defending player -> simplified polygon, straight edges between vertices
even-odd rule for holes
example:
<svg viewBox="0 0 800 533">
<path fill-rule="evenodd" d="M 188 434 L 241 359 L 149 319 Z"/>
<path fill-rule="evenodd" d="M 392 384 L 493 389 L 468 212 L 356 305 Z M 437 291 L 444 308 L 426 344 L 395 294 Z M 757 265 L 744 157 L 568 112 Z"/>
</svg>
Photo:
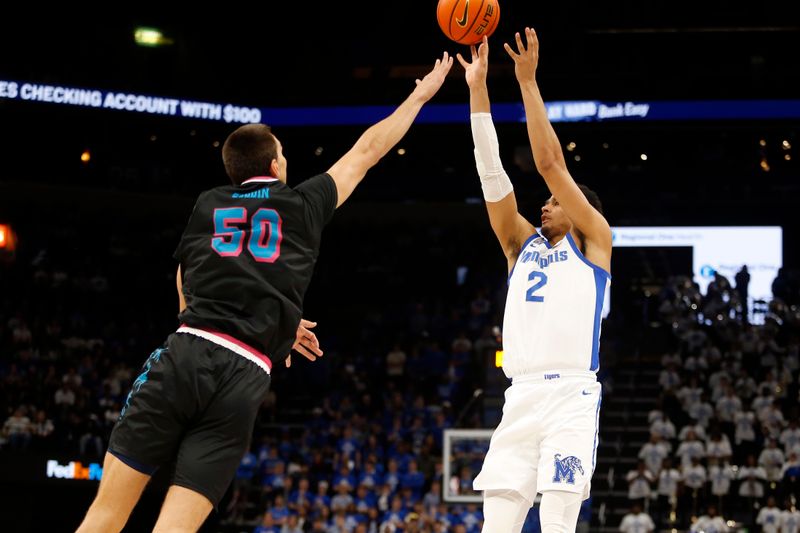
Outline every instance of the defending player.
<svg viewBox="0 0 800 533">
<path fill-rule="evenodd" d="M 424 104 L 437 93 L 453 63 L 446 52 L 403 103 L 390 116 L 366 130 L 351 149 L 325 173 L 308 179 L 293 189 L 287 186 L 287 163 L 281 144 L 266 125 L 246 125 L 231 133 L 223 148 L 223 160 L 232 184 L 201 193 L 174 257 L 179 260 L 178 279 L 182 326 L 150 356 L 135 383 L 112 434 L 98 493 L 78 531 L 107 533 L 121 530 L 155 469 L 175 459 L 175 474 L 153 531 L 196 531 L 224 494 L 249 443 L 258 409 L 269 387 L 271 365 L 285 361 L 299 333 L 303 299 L 318 254 L 322 229 L 367 173 L 406 133 Z M 316 348 L 306 331 L 306 347 Z"/>
</svg>

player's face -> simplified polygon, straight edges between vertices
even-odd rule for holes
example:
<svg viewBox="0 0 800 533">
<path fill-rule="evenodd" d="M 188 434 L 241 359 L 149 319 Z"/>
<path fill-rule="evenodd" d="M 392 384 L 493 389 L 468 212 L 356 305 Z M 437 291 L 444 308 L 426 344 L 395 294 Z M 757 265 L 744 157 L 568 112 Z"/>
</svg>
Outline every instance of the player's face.
<svg viewBox="0 0 800 533">
<path fill-rule="evenodd" d="M 277 174 L 275 177 L 279 179 L 282 183 L 287 183 L 287 161 L 283 154 L 282 145 L 276 138 L 277 144 L 277 157 L 275 160 L 277 164 Z"/>
<path fill-rule="evenodd" d="M 551 196 L 546 202 L 542 208 L 541 223 L 541 227 L 542 235 L 548 239 L 548 240 L 558 236 L 562 236 L 569 232 L 572 226 L 571 222 L 556 199 Z"/>
</svg>

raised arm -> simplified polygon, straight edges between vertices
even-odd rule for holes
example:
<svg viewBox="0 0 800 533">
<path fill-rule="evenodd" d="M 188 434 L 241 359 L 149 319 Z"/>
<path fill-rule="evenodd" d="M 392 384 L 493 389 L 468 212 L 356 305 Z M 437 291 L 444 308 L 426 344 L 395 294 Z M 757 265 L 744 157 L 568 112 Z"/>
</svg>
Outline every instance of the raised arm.
<svg viewBox="0 0 800 533">
<path fill-rule="evenodd" d="M 544 179 L 551 193 L 559 203 L 574 225 L 583 241 L 587 259 L 605 268 L 609 268 L 611 251 L 611 231 L 609 225 L 601 213 L 592 207 L 568 171 L 559 140 L 547 116 L 547 112 L 535 77 L 539 54 L 539 43 L 535 32 L 529 28 L 525 28 L 525 45 L 519 33 L 516 34 L 516 51 L 507 43 L 503 46 L 515 63 L 515 73 L 520 86 L 526 115 L 528 132 L 536 168 Z"/>
<path fill-rule="evenodd" d="M 453 59 L 445 52 L 441 59 L 437 59 L 433 68 L 422 80 L 417 80 L 415 88 L 408 98 L 390 115 L 365 131 L 350 150 L 327 171 L 336 184 L 338 195 L 338 207 L 349 197 L 368 171 L 372 167 L 394 146 L 398 143 L 409 129 L 423 105 L 433 97 L 442 85 L 452 65 Z"/>
<path fill-rule="evenodd" d="M 490 111 L 490 102 L 486 80 L 488 69 L 488 41 L 485 36 L 479 47 L 471 46 L 471 62 L 467 62 L 459 53 L 456 57 L 465 70 L 465 77 L 470 93 L 471 128 L 475 147 L 474 151 L 477 169 L 481 182 L 491 225 L 509 262 L 509 270 L 513 267 L 522 244 L 536 229 L 519 214 L 513 187 L 499 157 L 499 144 Z"/>
</svg>

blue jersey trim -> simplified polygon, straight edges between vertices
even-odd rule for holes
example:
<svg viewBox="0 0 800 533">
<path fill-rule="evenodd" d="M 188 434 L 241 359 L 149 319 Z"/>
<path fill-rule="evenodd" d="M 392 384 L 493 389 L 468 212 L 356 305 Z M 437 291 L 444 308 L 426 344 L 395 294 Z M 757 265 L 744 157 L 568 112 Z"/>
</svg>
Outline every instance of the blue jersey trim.
<svg viewBox="0 0 800 533">
<path fill-rule="evenodd" d="M 592 344 L 592 353 L 590 370 L 596 372 L 599 368 L 599 346 L 603 305 L 605 297 L 605 290 L 608 279 L 607 273 L 601 269 L 594 269 L 594 276 L 596 292 L 596 297 L 593 321 Z"/>
<path fill-rule="evenodd" d="M 601 267 L 589 261 L 578 248 L 571 234 L 572 233 L 567 232 L 566 237 L 573 250 L 579 259 L 597 272 L 598 271 L 606 276 L 611 280 L 611 274 L 607 271 Z"/>
<path fill-rule="evenodd" d="M 110 448 L 106 451 L 128 466 L 141 473 L 152 476 L 159 467 L 144 464 L 113 449 Z"/>
<path fill-rule="evenodd" d="M 535 236 L 538 236 L 542 238 L 547 249 L 553 248 L 552 247 L 552 245 L 546 237 L 545 238 L 537 228 L 536 231 Z"/>
<path fill-rule="evenodd" d="M 567 232 L 566 238 L 578 258 L 593 270 L 596 290 L 596 297 L 593 323 L 592 344 L 592 350 L 590 370 L 596 372 L 599 368 L 599 345 L 603 303 L 605 298 L 605 290 L 607 281 L 611 279 L 610 273 L 586 259 L 577 246 L 570 232 Z"/>
<path fill-rule="evenodd" d="M 530 243 L 534 239 L 541 236 L 537 231 L 527 238 L 523 244 L 520 249 L 520 253 L 517 258 L 508 276 L 507 281 L 507 285 L 510 285 L 510 281 L 514 271 L 517 263 L 519 260 L 519 256 L 522 252 Z M 549 242 L 548 244 L 545 238 L 545 242 L 549 249 Z"/>
<path fill-rule="evenodd" d="M 601 406 L 602 400 L 602 384 L 601 384 L 597 406 L 596 411 L 596 428 L 593 447 L 594 449 L 592 464 L 592 474 L 595 470 L 597 452 L 599 433 L 599 411 Z"/>
</svg>

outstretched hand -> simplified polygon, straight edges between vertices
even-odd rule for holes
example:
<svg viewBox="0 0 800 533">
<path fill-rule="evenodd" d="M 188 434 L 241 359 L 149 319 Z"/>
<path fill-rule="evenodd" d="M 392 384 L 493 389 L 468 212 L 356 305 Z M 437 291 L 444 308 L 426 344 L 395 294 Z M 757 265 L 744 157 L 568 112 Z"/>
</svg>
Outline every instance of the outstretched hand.
<svg viewBox="0 0 800 533">
<path fill-rule="evenodd" d="M 524 31 L 526 39 L 526 44 L 524 44 L 518 31 L 515 35 L 515 39 L 517 48 L 516 52 L 508 43 L 504 43 L 504 47 L 506 51 L 513 60 L 515 64 L 515 73 L 519 82 L 531 80 L 534 80 L 539 57 L 539 43 L 536 33 L 533 29 L 526 27 Z"/>
<path fill-rule="evenodd" d="M 438 92 L 451 68 L 453 63 L 453 58 L 445 51 L 441 59 L 437 59 L 432 70 L 423 78 L 416 80 L 416 86 L 414 93 L 425 102 L 429 100 Z"/>
<path fill-rule="evenodd" d="M 319 357 L 323 356 L 323 352 L 320 348 L 319 342 L 316 336 L 310 329 L 315 327 L 317 323 L 302 319 L 297 329 L 295 342 L 291 348 L 298 352 L 311 361 L 315 361 Z M 287 368 L 291 366 L 291 354 L 285 359 Z"/>
<path fill-rule="evenodd" d="M 471 57 L 471 61 L 467 62 L 459 52 L 456 57 L 465 70 L 465 78 L 469 87 L 479 84 L 485 83 L 488 70 L 488 53 L 489 49 L 487 36 L 484 36 L 481 43 L 477 49 L 474 44 L 470 46 Z"/>
</svg>

